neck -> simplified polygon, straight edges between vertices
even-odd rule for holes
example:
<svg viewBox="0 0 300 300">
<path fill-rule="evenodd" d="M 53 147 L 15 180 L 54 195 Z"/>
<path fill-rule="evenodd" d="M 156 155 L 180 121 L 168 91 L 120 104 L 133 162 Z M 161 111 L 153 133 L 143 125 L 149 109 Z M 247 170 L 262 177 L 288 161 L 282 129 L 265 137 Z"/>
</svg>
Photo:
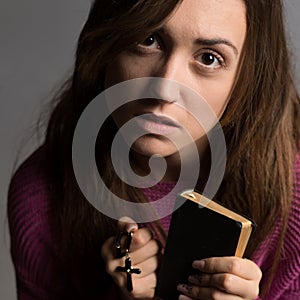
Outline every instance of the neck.
<svg viewBox="0 0 300 300">
<path fill-rule="evenodd" d="M 131 161 L 133 169 L 137 174 L 141 176 L 145 176 L 151 173 L 154 181 L 155 181 L 161 178 L 161 170 L 164 163 L 162 160 L 164 160 L 166 164 L 166 171 L 161 181 L 177 181 L 180 175 L 182 165 L 181 163 L 184 159 L 185 165 L 188 169 L 191 169 L 191 174 L 195 168 L 195 162 L 194 157 L 190 155 L 189 146 L 185 148 L 181 149 L 180 153 L 177 152 L 169 156 L 163 158 L 159 156 L 153 156 L 151 159 L 151 170 L 149 164 L 149 157 L 145 156 L 133 151 L 131 153 Z M 201 138 L 203 139 L 197 141 L 196 144 L 198 151 L 198 159 L 200 163 L 200 169 L 199 178 L 200 182 L 206 178 L 210 168 L 210 156 L 208 143 L 206 138 Z"/>
</svg>

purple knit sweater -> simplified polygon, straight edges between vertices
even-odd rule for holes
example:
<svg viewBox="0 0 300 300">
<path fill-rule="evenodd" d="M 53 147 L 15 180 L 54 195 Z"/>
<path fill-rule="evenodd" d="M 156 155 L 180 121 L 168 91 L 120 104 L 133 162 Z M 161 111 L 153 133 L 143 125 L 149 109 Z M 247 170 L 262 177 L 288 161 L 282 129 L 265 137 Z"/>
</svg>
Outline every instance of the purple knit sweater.
<svg viewBox="0 0 300 300">
<path fill-rule="evenodd" d="M 49 199 L 49 187 L 51 183 L 47 177 L 47 171 L 44 164 L 45 158 L 41 147 L 24 162 L 14 175 L 10 186 L 8 198 L 8 213 L 11 237 L 11 252 L 16 274 L 18 299 L 24 300 L 43 299 L 96 299 L 113 300 L 118 299 L 115 285 L 112 280 L 105 272 L 103 268 L 95 271 L 90 263 L 83 264 L 71 272 L 61 268 L 58 254 L 59 234 L 59 226 L 54 221 L 55 211 Z M 286 234 L 283 255 L 271 286 L 270 292 L 264 300 L 296 300 L 300 300 L 300 252 L 299 248 L 300 236 L 300 155 L 295 165 L 296 183 L 291 214 Z M 279 237 L 280 224 L 277 224 L 271 234 L 266 238 L 253 255 L 252 260 L 258 264 L 262 270 L 263 274 L 262 285 L 267 280 Z M 174 183 L 162 183 L 157 190 L 145 189 L 144 192 L 150 201 L 160 198 L 162 194 L 166 194 L 174 187 Z M 162 220 L 162 224 L 165 230 L 168 231 L 170 220 L 169 216 Z"/>
</svg>

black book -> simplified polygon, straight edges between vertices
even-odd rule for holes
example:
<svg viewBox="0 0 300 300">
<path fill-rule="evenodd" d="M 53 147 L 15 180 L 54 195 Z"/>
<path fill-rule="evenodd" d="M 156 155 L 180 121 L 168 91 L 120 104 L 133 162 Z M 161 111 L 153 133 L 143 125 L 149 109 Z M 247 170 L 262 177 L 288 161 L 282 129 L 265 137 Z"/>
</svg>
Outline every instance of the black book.
<svg viewBox="0 0 300 300">
<path fill-rule="evenodd" d="M 192 261 L 210 257 L 233 256 L 243 257 L 249 239 L 255 228 L 255 223 L 250 219 L 240 215 L 209 199 L 193 191 L 182 192 L 175 200 L 183 203 L 177 210 L 173 212 L 165 250 L 158 278 L 156 294 L 166 300 L 178 299 L 177 285 L 181 283 L 187 283 L 189 275 L 195 274 L 196 270 L 192 268 Z M 178 207 L 178 202 L 175 206 Z"/>
</svg>

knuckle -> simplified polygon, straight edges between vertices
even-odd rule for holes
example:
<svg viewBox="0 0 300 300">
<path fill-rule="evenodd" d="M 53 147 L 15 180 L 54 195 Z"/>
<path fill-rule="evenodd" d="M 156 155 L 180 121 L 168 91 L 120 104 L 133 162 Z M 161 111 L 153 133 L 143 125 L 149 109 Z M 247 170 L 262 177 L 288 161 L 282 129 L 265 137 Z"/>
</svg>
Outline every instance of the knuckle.
<svg viewBox="0 0 300 300">
<path fill-rule="evenodd" d="M 151 243 L 153 243 L 154 247 L 156 250 L 157 252 L 159 250 L 160 246 L 157 240 L 153 239 L 152 238 Z"/>
<path fill-rule="evenodd" d="M 223 278 L 221 283 L 223 288 L 227 291 L 231 290 L 234 283 L 233 284 L 234 278 L 231 274 L 225 274 Z"/>
<path fill-rule="evenodd" d="M 154 262 L 155 270 L 158 269 L 159 265 L 159 261 L 157 256 L 154 257 Z"/>
<path fill-rule="evenodd" d="M 260 268 L 258 266 L 257 269 L 257 278 L 259 282 L 262 278 L 262 272 Z"/>
<path fill-rule="evenodd" d="M 106 264 L 105 268 L 107 273 L 111 275 L 114 271 L 112 266 L 111 263 L 106 263 Z"/>
<path fill-rule="evenodd" d="M 259 295 L 260 291 L 259 286 L 258 284 L 254 286 L 252 290 L 251 288 L 252 296 L 251 294 L 251 299 L 256 299 Z"/>
<path fill-rule="evenodd" d="M 233 274 L 238 274 L 241 268 L 241 263 L 239 259 L 233 258 L 230 263 L 229 266 L 229 272 Z"/>
<path fill-rule="evenodd" d="M 211 295 L 210 296 L 212 300 L 220 300 L 221 299 L 220 294 L 220 293 L 217 289 L 213 289 L 211 292 Z"/>
<path fill-rule="evenodd" d="M 151 240 L 150 243 L 153 255 L 155 255 L 159 252 L 160 248 L 158 242 L 155 240 Z"/>
<path fill-rule="evenodd" d="M 216 267 L 217 263 L 217 261 L 215 257 L 211 257 L 213 258 L 209 258 L 204 260 L 205 262 L 205 270 L 207 270 L 214 271 Z"/>
<path fill-rule="evenodd" d="M 133 236 L 133 241 L 137 246 L 141 246 L 147 243 L 148 239 L 147 235 L 145 231 L 146 230 L 141 229 L 137 231 L 136 231 L 134 235 Z"/>
<path fill-rule="evenodd" d="M 262 272 L 259 266 L 254 262 L 250 260 L 249 259 L 249 263 L 252 264 L 253 274 L 254 277 L 252 278 L 255 280 L 260 281 L 262 277 Z"/>
<path fill-rule="evenodd" d="M 124 287 L 125 283 L 125 279 L 123 274 L 122 276 L 121 273 L 119 276 L 115 276 L 114 278 L 116 283 L 119 287 Z"/>
</svg>

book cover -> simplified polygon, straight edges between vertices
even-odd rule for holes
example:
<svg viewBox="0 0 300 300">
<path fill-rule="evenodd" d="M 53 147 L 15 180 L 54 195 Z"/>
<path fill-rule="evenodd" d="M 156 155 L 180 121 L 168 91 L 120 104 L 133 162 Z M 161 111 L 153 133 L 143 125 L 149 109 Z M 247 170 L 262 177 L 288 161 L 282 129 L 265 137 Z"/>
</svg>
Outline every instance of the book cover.
<svg viewBox="0 0 300 300">
<path fill-rule="evenodd" d="M 177 210 L 173 212 L 165 250 L 161 267 L 159 273 L 156 294 L 166 300 L 178 299 L 177 285 L 181 283 L 186 283 L 189 275 L 195 274 L 196 270 L 192 268 L 192 261 L 210 257 L 233 256 L 242 257 L 250 237 L 253 232 L 256 224 L 250 219 L 240 215 L 209 199 L 193 191 L 187 191 L 179 194 L 176 201 L 183 203 Z"/>
</svg>

